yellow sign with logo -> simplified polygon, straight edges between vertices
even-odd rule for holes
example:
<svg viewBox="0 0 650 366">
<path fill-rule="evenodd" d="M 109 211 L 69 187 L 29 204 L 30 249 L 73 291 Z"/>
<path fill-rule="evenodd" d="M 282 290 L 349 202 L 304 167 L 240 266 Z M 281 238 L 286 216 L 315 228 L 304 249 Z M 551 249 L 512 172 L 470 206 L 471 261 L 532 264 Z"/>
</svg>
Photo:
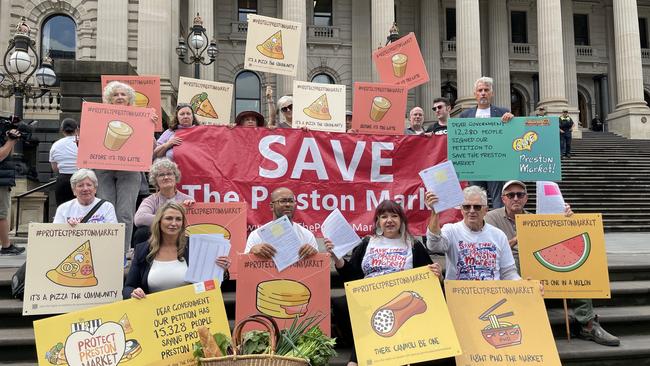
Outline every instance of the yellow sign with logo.
<svg viewBox="0 0 650 366">
<path fill-rule="evenodd" d="M 131 299 L 45 319 L 34 321 L 34 328 L 39 365 L 103 366 L 128 364 L 133 365 L 195 365 L 196 361 L 193 356 L 193 344 L 198 341 L 197 326 L 207 326 L 211 333 L 222 333 L 229 336 L 230 332 L 221 292 L 217 284 L 212 280 L 148 295 L 143 300 Z"/>
<path fill-rule="evenodd" d="M 442 292 L 438 278 L 426 267 L 344 283 L 359 365 L 399 365 L 450 357 L 462 353 Z"/>
<path fill-rule="evenodd" d="M 462 346 L 463 354 L 456 357 L 456 365 L 461 366 L 486 365 L 527 365 L 534 364 L 550 366 L 561 364 L 543 300 L 540 294 L 538 281 L 502 281 L 445 281 L 445 292 L 448 306 Z"/>
<path fill-rule="evenodd" d="M 603 225 L 601 214 L 575 214 L 569 217 L 559 214 L 553 215 L 516 215 L 517 234 L 522 277 L 540 280 L 544 284 L 544 298 L 611 298 Z"/>
</svg>

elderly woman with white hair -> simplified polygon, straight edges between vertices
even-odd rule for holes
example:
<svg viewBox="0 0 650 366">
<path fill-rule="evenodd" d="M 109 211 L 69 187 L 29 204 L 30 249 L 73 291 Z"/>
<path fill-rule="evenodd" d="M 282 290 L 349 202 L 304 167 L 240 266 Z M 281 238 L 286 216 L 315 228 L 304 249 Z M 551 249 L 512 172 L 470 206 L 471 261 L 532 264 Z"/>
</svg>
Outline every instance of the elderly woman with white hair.
<svg viewBox="0 0 650 366">
<path fill-rule="evenodd" d="M 94 172 L 88 169 L 79 169 L 70 177 L 70 182 L 75 198 L 58 206 L 53 223 L 67 223 L 73 226 L 77 224 L 97 205 L 99 205 L 102 200 L 96 197 L 98 184 L 98 180 Z M 118 223 L 115 212 L 112 204 L 108 201 L 104 201 L 86 222 L 89 223 Z"/>
<path fill-rule="evenodd" d="M 274 128 L 276 127 L 281 128 L 292 128 L 293 104 L 293 100 L 292 96 L 285 95 L 278 100 L 276 109 L 273 103 L 269 103 L 270 114 L 269 123 L 269 127 Z M 276 114 L 279 109 L 279 122 L 277 119 Z M 267 98 L 269 95 L 267 93 Z"/>
</svg>

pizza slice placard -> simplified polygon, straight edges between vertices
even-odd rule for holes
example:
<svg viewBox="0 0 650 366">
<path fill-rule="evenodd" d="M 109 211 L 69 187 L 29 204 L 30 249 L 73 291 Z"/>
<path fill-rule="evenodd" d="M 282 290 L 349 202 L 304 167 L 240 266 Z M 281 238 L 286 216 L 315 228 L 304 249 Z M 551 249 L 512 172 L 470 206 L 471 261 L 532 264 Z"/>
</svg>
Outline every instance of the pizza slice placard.
<svg viewBox="0 0 650 366">
<path fill-rule="evenodd" d="M 246 43 L 244 69 L 267 72 L 284 75 L 296 76 L 300 52 L 306 52 L 305 47 L 301 47 L 302 27 L 302 23 L 280 19 L 251 14 L 248 17 L 248 27 Z"/>
<path fill-rule="evenodd" d="M 50 270 L 46 273 L 46 277 L 56 284 L 66 287 L 89 287 L 96 286 L 98 282 L 97 278 L 95 277 L 92 256 L 92 252 L 90 244 L 90 240 L 87 240 L 67 256 L 62 262 L 58 264 L 56 268 Z"/>
<path fill-rule="evenodd" d="M 231 117 L 233 89 L 233 85 L 230 84 L 184 77 L 180 77 L 179 82 L 178 103 L 189 103 L 196 117 L 202 124 L 217 125 L 226 125 L 235 119 Z"/>
<path fill-rule="evenodd" d="M 311 83 L 310 82 L 294 81 L 293 88 L 293 128 L 300 128 L 305 127 L 311 130 L 316 130 L 334 132 L 345 132 L 346 89 L 344 85 Z"/>
</svg>

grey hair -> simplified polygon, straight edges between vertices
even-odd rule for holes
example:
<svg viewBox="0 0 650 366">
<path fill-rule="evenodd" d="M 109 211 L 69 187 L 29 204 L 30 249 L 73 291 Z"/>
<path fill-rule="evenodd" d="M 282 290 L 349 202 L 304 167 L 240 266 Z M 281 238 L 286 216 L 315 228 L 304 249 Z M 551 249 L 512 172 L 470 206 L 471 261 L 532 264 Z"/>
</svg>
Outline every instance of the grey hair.
<svg viewBox="0 0 650 366">
<path fill-rule="evenodd" d="M 493 89 L 494 80 L 491 77 L 483 76 L 481 77 L 475 81 L 474 85 L 473 90 L 476 90 L 477 89 L 479 84 L 481 83 L 485 84 L 489 86 L 490 90 L 494 90 Z"/>
<path fill-rule="evenodd" d="M 467 186 L 463 191 L 464 199 L 467 200 L 471 197 L 477 195 L 479 196 L 481 200 L 481 204 L 486 207 L 488 203 L 487 195 L 486 191 L 481 187 L 477 186 Z"/>
<path fill-rule="evenodd" d="M 83 168 L 78 170 L 71 176 L 70 181 L 71 187 L 74 189 L 77 183 L 81 182 L 82 181 L 87 178 L 91 180 L 96 188 L 98 187 L 98 180 L 93 170 Z"/>
<path fill-rule="evenodd" d="M 278 99 L 277 104 L 277 110 L 279 111 L 285 103 L 289 102 L 291 104 L 293 103 L 293 99 L 292 96 L 286 95 Z"/>
<path fill-rule="evenodd" d="M 180 182 L 181 174 L 179 169 L 176 163 L 167 158 L 160 158 L 155 161 L 150 168 L 149 173 L 149 183 L 157 189 L 159 189 L 156 179 L 158 175 L 162 169 L 167 169 L 173 172 L 175 176 L 176 183 Z"/>
<path fill-rule="evenodd" d="M 423 112 L 424 112 L 423 108 L 422 108 L 418 106 L 417 106 L 413 108 L 409 111 L 409 116 L 413 116 L 411 115 L 413 114 L 415 110 L 419 110 Z"/>
<path fill-rule="evenodd" d="M 102 97 L 104 103 L 111 104 L 111 97 L 114 92 L 119 89 L 125 90 L 128 97 L 128 105 L 135 105 L 135 91 L 131 86 L 121 82 L 117 81 L 113 81 L 108 83 L 104 89 Z"/>
</svg>

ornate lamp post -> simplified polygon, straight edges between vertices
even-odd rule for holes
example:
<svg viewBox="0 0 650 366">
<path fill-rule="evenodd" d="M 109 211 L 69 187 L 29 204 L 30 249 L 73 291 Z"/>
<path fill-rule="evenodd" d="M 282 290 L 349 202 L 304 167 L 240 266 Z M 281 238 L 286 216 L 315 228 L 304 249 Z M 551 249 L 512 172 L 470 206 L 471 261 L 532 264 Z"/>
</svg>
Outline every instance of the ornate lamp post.
<svg viewBox="0 0 650 366">
<path fill-rule="evenodd" d="M 194 17 L 193 25 L 190 29 L 190 33 L 184 38 L 180 36 L 178 45 L 176 48 L 176 52 L 179 58 L 179 60 L 188 65 L 194 64 L 194 77 L 198 79 L 200 78 L 200 65 L 210 65 L 215 61 L 219 52 L 216 41 L 213 39 L 208 42 L 208 37 L 205 30 L 202 19 L 197 12 L 195 19 Z M 207 61 L 203 55 L 206 50 L 209 61 Z"/>
<path fill-rule="evenodd" d="M 388 34 L 387 39 L 386 46 L 390 43 L 394 42 L 400 38 L 399 31 L 398 27 L 396 22 L 394 22 L 389 30 L 389 36 Z"/>
</svg>

